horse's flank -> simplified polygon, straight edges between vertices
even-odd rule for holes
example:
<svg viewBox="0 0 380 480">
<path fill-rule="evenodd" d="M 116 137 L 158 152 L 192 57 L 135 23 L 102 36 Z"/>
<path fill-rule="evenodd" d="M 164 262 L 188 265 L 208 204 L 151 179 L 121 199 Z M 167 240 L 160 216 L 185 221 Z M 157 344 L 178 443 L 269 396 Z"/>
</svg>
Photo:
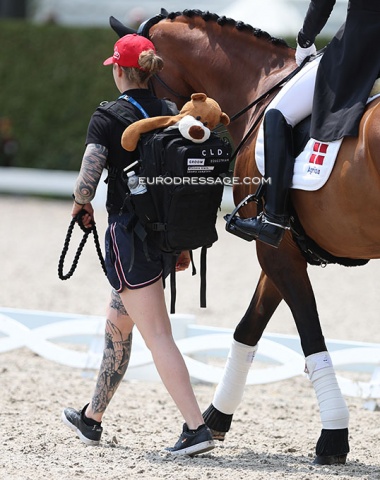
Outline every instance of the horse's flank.
<svg viewBox="0 0 380 480">
<path fill-rule="evenodd" d="M 334 255 L 352 258 L 380 258 L 380 100 L 376 99 L 368 106 L 361 121 L 359 137 L 348 137 L 344 140 L 330 178 L 324 187 L 315 192 L 293 191 L 292 195 L 300 220 L 308 235 L 312 238 L 322 247 Z"/>
</svg>

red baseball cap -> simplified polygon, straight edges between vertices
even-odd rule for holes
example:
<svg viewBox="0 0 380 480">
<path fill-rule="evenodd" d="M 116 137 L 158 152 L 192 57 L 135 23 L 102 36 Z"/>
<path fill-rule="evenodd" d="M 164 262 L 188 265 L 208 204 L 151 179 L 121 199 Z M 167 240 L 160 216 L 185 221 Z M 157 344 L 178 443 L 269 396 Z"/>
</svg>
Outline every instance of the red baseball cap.
<svg viewBox="0 0 380 480">
<path fill-rule="evenodd" d="M 152 42 L 143 36 L 136 34 L 129 34 L 120 38 L 114 45 L 114 54 L 103 62 L 103 65 L 110 65 L 116 63 L 123 67 L 131 67 L 140 68 L 138 61 L 141 52 L 148 50 L 152 50 L 156 52 L 155 48 Z"/>
</svg>

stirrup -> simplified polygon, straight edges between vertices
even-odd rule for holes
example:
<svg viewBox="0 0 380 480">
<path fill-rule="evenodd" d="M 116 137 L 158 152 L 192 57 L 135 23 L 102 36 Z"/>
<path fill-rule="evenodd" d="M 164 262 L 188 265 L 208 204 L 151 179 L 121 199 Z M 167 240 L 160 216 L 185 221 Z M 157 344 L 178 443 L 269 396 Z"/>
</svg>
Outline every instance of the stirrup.
<svg viewBox="0 0 380 480">
<path fill-rule="evenodd" d="M 261 198 L 257 196 L 257 192 L 254 194 L 250 194 L 241 201 L 235 208 L 232 212 L 233 213 L 223 216 L 227 223 L 225 227 L 226 231 L 239 237 L 245 240 L 250 242 L 254 240 L 252 236 L 247 234 L 239 229 L 234 223 L 234 220 L 238 211 L 244 206 L 245 206 L 253 201 L 258 203 Z"/>
</svg>

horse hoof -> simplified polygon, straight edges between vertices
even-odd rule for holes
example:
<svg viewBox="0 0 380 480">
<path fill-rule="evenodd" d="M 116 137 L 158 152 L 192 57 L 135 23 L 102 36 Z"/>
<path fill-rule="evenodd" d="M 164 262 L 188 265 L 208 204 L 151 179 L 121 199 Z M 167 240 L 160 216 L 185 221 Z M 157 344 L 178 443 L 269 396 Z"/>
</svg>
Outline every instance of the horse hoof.
<svg viewBox="0 0 380 480">
<path fill-rule="evenodd" d="M 342 455 L 322 456 L 316 456 L 316 457 L 313 462 L 313 464 L 318 465 L 334 465 L 345 464 L 346 462 L 347 454 Z"/>
<path fill-rule="evenodd" d="M 219 441 L 223 442 L 225 439 L 226 432 L 222 432 L 220 431 L 214 430 L 210 428 L 210 429 L 213 439 Z"/>
</svg>

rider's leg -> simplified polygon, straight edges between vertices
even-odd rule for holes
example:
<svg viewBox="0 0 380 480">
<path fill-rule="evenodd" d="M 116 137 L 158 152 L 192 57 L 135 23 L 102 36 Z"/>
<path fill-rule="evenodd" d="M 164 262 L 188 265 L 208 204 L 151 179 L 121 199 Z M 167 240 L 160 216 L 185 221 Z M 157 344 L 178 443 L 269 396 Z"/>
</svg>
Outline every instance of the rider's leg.
<svg viewBox="0 0 380 480">
<path fill-rule="evenodd" d="M 264 123 L 265 136 L 264 140 L 265 160 L 265 177 L 266 181 L 264 197 L 265 199 L 264 214 L 257 217 L 247 219 L 243 219 L 236 217 L 234 221 L 236 228 L 251 236 L 256 239 L 275 247 L 279 245 L 286 229 L 289 223 L 288 202 L 288 192 L 291 185 L 293 173 L 294 161 L 292 134 L 292 129 L 280 111 L 276 109 L 271 109 L 265 114 Z"/>
<path fill-rule="evenodd" d="M 277 109 L 283 114 L 288 124 L 294 127 L 300 122 L 306 118 L 311 114 L 312 108 L 316 74 L 321 57 L 320 56 L 304 66 L 301 71 L 282 87 L 280 91 L 271 102 L 267 109 Z M 258 133 L 255 149 L 255 158 L 260 171 L 263 169 L 264 161 L 264 131 L 263 124 L 261 124 Z"/>
<path fill-rule="evenodd" d="M 302 70 L 286 84 L 271 102 L 269 108 L 279 110 L 284 116 L 287 124 L 293 127 L 302 120 L 311 114 L 315 80 L 317 70 L 321 56 L 319 56 L 304 66 Z M 256 161 L 260 171 L 265 163 L 265 169 L 266 177 L 271 176 L 275 179 L 276 171 L 268 173 L 269 164 L 273 164 L 276 169 L 276 158 L 272 158 L 264 160 L 264 138 L 268 134 L 265 126 L 265 136 L 264 135 L 264 129 L 265 121 L 258 132 L 255 151 Z M 250 222 L 246 222 L 247 232 L 243 238 L 250 240 L 248 235 L 252 234 L 251 239 L 255 238 L 268 243 L 273 246 L 278 246 L 284 233 L 281 230 L 275 229 L 275 234 L 270 236 L 266 239 L 263 232 L 258 235 L 259 226 L 261 228 L 261 221 L 259 225 L 256 220 L 252 218 L 253 226 L 253 231 L 250 231 Z M 245 232 L 245 226 L 238 218 L 236 226 L 239 224 Z M 262 190 L 256 194 L 260 197 L 265 189 L 260 189 Z M 281 180 L 282 171 L 278 171 L 278 176 Z M 235 227 L 235 217 L 230 221 Z M 272 136 L 273 142 L 278 140 Z M 267 227 L 268 232 L 272 227 Z M 233 228 L 228 231 L 233 231 Z M 274 187 L 277 188 L 275 183 Z"/>
</svg>

